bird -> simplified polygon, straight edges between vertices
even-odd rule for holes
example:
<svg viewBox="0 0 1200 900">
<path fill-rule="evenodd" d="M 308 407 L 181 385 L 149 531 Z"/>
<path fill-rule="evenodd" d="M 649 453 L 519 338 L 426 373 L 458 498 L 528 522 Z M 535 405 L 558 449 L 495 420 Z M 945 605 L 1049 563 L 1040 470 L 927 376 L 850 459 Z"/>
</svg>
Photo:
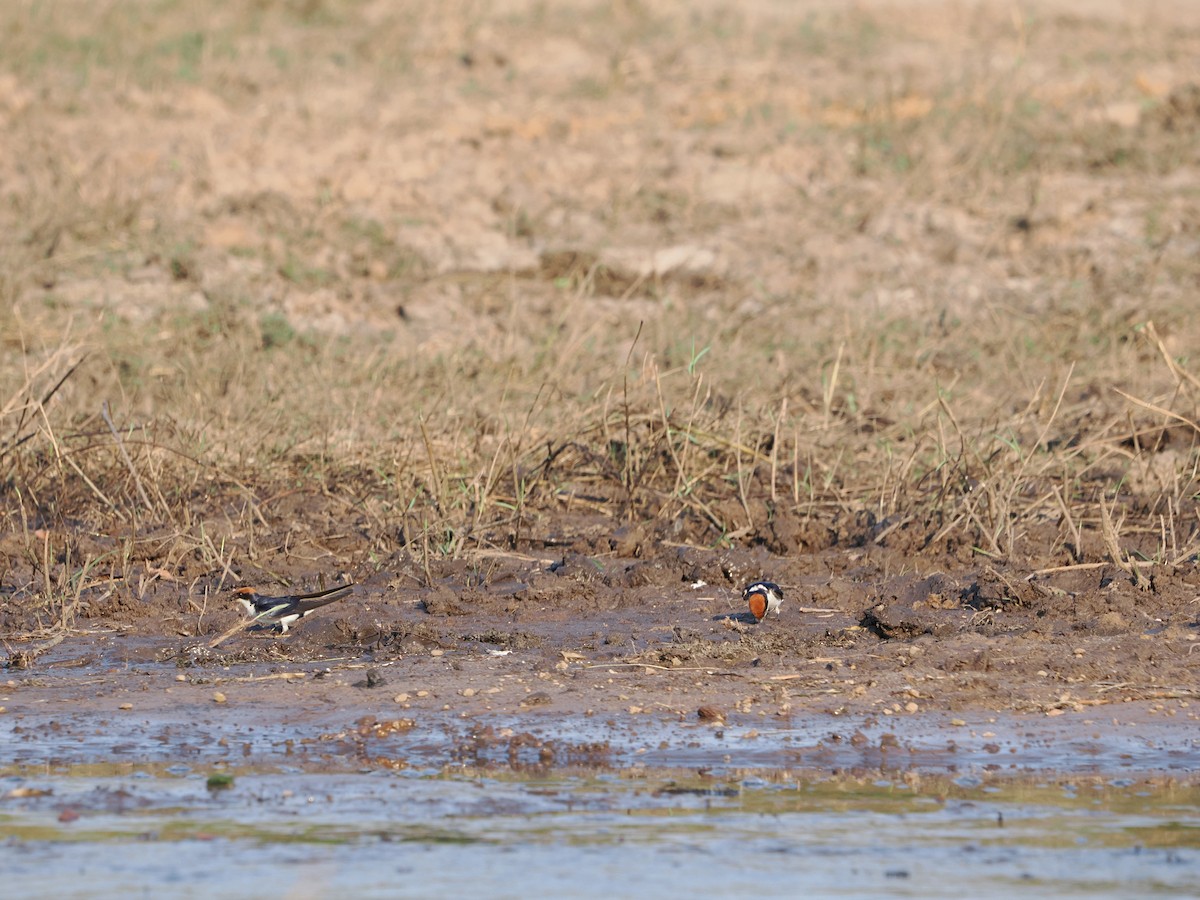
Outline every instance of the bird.
<svg viewBox="0 0 1200 900">
<path fill-rule="evenodd" d="M 748 604 L 750 612 L 754 617 L 756 622 L 760 622 L 770 611 L 778 615 L 783 597 L 783 592 L 779 585 L 769 581 L 756 581 L 746 586 L 741 596 Z"/>
<path fill-rule="evenodd" d="M 355 589 L 355 584 L 347 584 L 338 587 L 307 594 L 276 596 L 266 596 L 249 587 L 239 587 L 234 590 L 235 599 L 244 609 L 247 614 L 255 619 L 265 619 L 270 620 L 279 627 L 282 633 L 286 633 L 289 626 L 319 608 L 343 598 L 351 593 Z"/>
</svg>

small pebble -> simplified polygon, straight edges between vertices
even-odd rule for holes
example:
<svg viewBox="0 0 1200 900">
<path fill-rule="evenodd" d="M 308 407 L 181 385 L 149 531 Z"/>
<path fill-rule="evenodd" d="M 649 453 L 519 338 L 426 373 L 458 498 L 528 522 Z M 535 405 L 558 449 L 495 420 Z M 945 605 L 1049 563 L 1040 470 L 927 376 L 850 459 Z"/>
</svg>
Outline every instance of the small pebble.
<svg viewBox="0 0 1200 900">
<path fill-rule="evenodd" d="M 226 702 L 227 698 L 223 693 L 218 691 L 214 693 L 212 698 L 215 703 L 222 704 Z"/>
</svg>

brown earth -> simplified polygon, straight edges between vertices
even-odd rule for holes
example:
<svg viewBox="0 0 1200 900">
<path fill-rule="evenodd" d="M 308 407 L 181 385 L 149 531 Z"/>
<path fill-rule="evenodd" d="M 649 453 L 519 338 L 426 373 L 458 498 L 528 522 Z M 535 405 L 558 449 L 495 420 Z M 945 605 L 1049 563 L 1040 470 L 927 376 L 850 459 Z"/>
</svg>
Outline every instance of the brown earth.
<svg viewBox="0 0 1200 900">
<path fill-rule="evenodd" d="M 0 387 L 1 619 L 14 695 L 75 664 L 101 671 L 172 662 L 193 682 L 243 662 L 262 674 L 316 663 L 365 680 L 386 709 L 698 715 L 711 719 L 984 710 L 1054 715 L 1127 702 L 1192 718 L 1200 596 L 1195 292 L 1200 285 L 1199 16 L 1193 4 L 1040 4 L 1036 13 L 993 2 L 666 4 L 401 4 L 344 2 L 217 4 L 206 14 L 64 2 L 0 12 L 0 163 L 5 365 Z M 355 580 L 356 596 L 316 613 L 286 635 L 241 631 L 227 592 L 238 583 L 281 592 Z M 783 614 L 755 624 L 739 600 L 743 584 L 762 577 L 785 586 Z M 266 680 L 261 697 L 304 702 Z"/>
<path fill-rule="evenodd" d="M 426 587 L 423 567 L 403 553 L 366 573 L 355 595 L 316 612 L 283 635 L 257 624 L 221 639 L 243 619 L 225 596 L 190 599 L 172 584 L 159 582 L 136 602 L 122 601 L 121 591 L 76 611 L 79 626 L 41 662 L 11 644 L 13 677 L 25 678 L 82 665 L 100 669 L 157 662 L 174 663 L 190 680 L 248 662 L 250 672 L 284 672 L 297 663 L 325 663 L 357 683 L 368 671 L 382 673 L 375 693 L 352 701 L 388 711 L 397 695 L 401 708 L 521 711 L 543 703 L 562 714 L 666 711 L 691 717 L 707 706 L 720 718 L 855 713 L 896 714 L 982 710 L 1058 714 L 1144 699 L 1187 710 L 1194 688 L 1197 576 L 1190 571 L 1150 572 L 1151 585 L 1141 590 L 1116 566 L 1056 566 L 1016 580 L 993 565 L 967 566 L 952 556 L 914 566 L 899 528 L 880 541 L 861 535 L 846 548 L 777 556 L 766 550 L 705 550 L 669 541 L 647 529 L 619 528 L 573 516 L 547 519 L 561 538 L 523 554 L 499 553 L 432 563 L 433 587 Z M 757 624 L 740 599 L 740 585 L 765 576 L 786 586 L 782 613 Z M 507 681 L 514 688 L 494 697 L 488 690 Z"/>
</svg>

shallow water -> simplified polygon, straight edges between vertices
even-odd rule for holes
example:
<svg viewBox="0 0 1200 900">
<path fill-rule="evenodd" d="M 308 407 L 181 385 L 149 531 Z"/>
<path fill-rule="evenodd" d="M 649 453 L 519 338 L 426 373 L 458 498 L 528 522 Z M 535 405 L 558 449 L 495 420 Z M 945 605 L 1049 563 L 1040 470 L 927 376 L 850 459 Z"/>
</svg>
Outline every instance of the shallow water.
<svg viewBox="0 0 1200 900">
<path fill-rule="evenodd" d="M 365 701 L 359 706 L 286 705 L 249 698 L 238 704 L 188 702 L 152 703 L 162 692 L 146 691 L 128 711 L 89 693 L 97 675 L 86 670 L 57 682 L 51 674 L 13 689 L 0 728 L 0 866 L 6 896 L 173 896 L 395 897 L 472 894 L 494 897 L 734 896 L 929 897 L 1192 897 L 1200 895 L 1200 740 L 1183 717 L 1148 722 L 1104 716 L 813 716 L 713 725 L 666 714 L 594 716 L 548 711 L 516 715 L 396 710 L 397 719 L 374 720 Z M 213 774 L 233 778 L 227 789 L 208 787 Z M 169 667 L 156 676 L 174 684 Z"/>
<path fill-rule="evenodd" d="M 228 790 L 208 790 L 204 772 L 171 775 L 142 771 L 101 777 L 68 772 L 48 777 L 8 776 L 0 825 L 0 860 L 9 896 L 239 896 L 319 896 L 338 889 L 360 897 L 421 896 L 470 891 L 500 897 L 549 893 L 577 897 L 693 895 L 834 896 L 1002 897 L 1018 889 L 1026 896 L 1195 896 L 1200 890 L 1200 798 L 1195 788 L 1090 783 L 1011 783 L 972 788 L 941 780 L 916 788 L 902 781 L 796 780 L 782 772 L 748 773 L 736 778 L 705 779 L 662 771 L 535 777 L 442 773 L 238 774 Z M 75 810 L 80 818 L 59 822 L 63 809 Z M 15 798 L 21 789 L 53 793 Z"/>
<path fill-rule="evenodd" d="M 315 712 L 288 708 L 271 711 L 209 705 L 204 708 L 161 709 L 145 716 L 75 708 L 68 713 L 36 709 L 0 718 L 0 738 L 10 750 L 0 764 L 0 772 L 46 771 L 89 762 L 140 764 L 162 763 L 243 765 L 250 762 L 300 766 L 346 766 L 360 756 L 402 767 L 437 768 L 453 763 L 538 769 L 563 766 L 670 768 L 702 767 L 714 772 L 747 768 L 834 771 L 861 769 L 1002 773 L 1066 772 L 1074 775 L 1155 772 L 1190 776 L 1200 770 L 1200 733 L 1189 722 L 1163 720 L 1158 723 L 1072 716 L 1054 719 L 978 714 L 955 719 L 936 714 L 890 718 L 875 716 L 799 716 L 764 728 L 745 725 L 709 726 L 668 715 L 605 718 L 578 714 L 488 715 L 465 718 L 457 714 L 421 712 L 417 718 L 379 716 L 382 723 L 408 723 L 381 736 L 358 734 L 366 708 Z M 486 728 L 484 739 L 472 737 Z"/>
</svg>

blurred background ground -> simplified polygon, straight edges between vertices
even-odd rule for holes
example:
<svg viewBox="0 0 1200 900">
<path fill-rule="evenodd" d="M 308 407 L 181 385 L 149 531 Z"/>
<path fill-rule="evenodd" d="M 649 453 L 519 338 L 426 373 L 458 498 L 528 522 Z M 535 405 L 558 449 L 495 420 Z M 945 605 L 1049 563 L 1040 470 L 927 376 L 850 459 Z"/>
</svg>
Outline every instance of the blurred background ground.
<svg viewBox="0 0 1200 900">
<path fill-rule="evenodd" d="M 11 659 L 31 663 L 30 644 L 107 629 L 149 635 L 168 652 L 232 624 L 222 593 L 240 581 L 271 587 L 360 580 L 369 607 L 341 604 L 286 651 L 298 654 L 498 643 L 523 633 L 546 653 L 785 666 L 831 654 L 881 671 L 972 672 L 961 680 L 981 703 L 1156 695 L 1186 689 L 1200 590 L 1196 468 L 1200 177 L 1200 11 L 1192 4 L 938 2 L 410 3 L 331 1 L 57 3 L 9 2 L 0 11 L 0 590 Z M 729 618 L 744 581 L 765 576 L 785 584 L 790 602 L 768 636 Z"/>
</svg>

